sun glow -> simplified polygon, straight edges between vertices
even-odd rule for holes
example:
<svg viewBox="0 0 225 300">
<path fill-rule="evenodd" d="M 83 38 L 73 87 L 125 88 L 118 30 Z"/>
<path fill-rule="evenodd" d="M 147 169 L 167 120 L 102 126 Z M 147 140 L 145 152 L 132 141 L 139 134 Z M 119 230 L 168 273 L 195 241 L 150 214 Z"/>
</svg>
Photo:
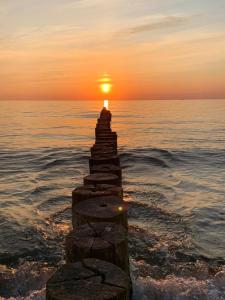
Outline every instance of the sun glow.
<svg viewBox="0 0 225 300">
<path fill-rule="evenodd" d="M 110 76 L 107 74 L 105 74 L 101 77 L 102 78 L 98 80 L 101 92 L 104 94 L 109 94 L 111 92 L 112 86 L 112 82 Z M 108 100 L 104 100 L 104 108 L 109 109 L 109 102 Z"/>
<path fill-rule="evenodd" d="M 101 87 L 101 91 L 106 94 L 110 93 L 111 89 L 111 84 L 109 83 L 103 83 L 99 86 Z"/>
<path fill-rule="evenodd" d="M 100 85 L 101 92 L 104 94 L 109 94 L 111 92 L 112 86 L 111 79 L 109 75 L 108 74 L 104 74 L 99 81 Z"/>
</svg>

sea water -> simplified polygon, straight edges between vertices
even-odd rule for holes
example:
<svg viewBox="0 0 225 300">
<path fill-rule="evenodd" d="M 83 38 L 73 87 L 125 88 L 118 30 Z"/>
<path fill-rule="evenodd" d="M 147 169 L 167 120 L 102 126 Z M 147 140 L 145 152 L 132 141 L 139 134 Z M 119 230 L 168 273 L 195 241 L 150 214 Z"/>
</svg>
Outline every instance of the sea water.
<svg viewBox="0 0 225 300">
<path fill-rule="evenodd" d="M 112 127 L 118 134 L 119 150 L 123 172 L 124 199 L 129 205 L 129 237 L 130 259 L 134 292 L 133 299 L 190 300 L 196 299 L 219 300 L 225 299 L 225 128 L 225 100 L 185 100 L 139 101 L 110 101 L 110 109 L 113 115 Z M 71 190 L 81 184 L 84 176 L 88 174 L 88 165 L 89 149 L 94 142 L 94 127 L 103 102 L 97 101 L 0 101 L 0 299 L 44 299 L 46 281 L 51 275 L 64 261 L 64 238 L 71 228 Z"/>
</svg>

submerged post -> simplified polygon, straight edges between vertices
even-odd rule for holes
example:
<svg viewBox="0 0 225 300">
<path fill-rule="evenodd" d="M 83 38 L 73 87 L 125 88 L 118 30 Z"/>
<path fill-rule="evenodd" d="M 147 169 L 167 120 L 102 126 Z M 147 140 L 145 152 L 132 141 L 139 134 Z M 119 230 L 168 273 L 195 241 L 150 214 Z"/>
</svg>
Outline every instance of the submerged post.
<svg viewBox="0 0 225 300">
<path fill-rule="evenodd" d="M 46 292 L 46 300 L 91 300 L 95 299 L 102 300 L 126 300 L 130 299 L 130 280 L 126 273 L 118 267 L 111 263 L 96 259 L 86 259 L 82 261 L 74 263 L 66 264 L 57 271 L 47 283 Z"/>
</svg>

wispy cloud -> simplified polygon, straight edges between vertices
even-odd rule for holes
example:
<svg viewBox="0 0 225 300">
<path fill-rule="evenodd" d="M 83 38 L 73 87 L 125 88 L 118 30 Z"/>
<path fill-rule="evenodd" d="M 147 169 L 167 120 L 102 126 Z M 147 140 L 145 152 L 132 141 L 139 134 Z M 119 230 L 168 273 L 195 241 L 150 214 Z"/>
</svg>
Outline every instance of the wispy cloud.
<svg viewBox="0 0 225 300">
<path fill-rule="evenodd" d="M 138 24 L 138 25 L 123 29 L 119 32 L 117 34 L 119 35 L 136 34 L 153 31 L 169 29 L 173 28 L 177 28 L 185 25 L 189 25 L 194 18 L 197 18 L 194 15 L 188 16 L 166 15 L 168 16 L 162 16 L 150 17 L 150 20 L 144 22 L 146 23 L 142 24 Z"/>
</svg>

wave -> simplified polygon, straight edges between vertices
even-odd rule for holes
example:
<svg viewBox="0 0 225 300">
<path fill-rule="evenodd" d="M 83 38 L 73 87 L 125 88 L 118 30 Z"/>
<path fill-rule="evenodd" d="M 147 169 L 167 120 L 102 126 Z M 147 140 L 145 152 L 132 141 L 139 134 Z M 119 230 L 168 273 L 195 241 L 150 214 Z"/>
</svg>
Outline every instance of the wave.
<svg viewBox="0 0 225 300">
<path fill-rule="evenodd" d="M 168 150 L 157 148 L 144 147 L 129 149 L 124 147 L 120 156 L 124 172 L 125 201 L 129 203 L 129 243 L 132 265 L 132 272 L 134 288 L 134 299 L 160 299 L 170 300 L 217 299 L 218 295 L 222 295 L 220 300 L 225 298 L 220 286 L 210 290 L 210 285 L 216 285 L 223 270 L 224 261 L 215 257 L 209 258 L 195 245 L 190 227 L 197 212 L 193 211 L 191 218 L 184 214 L 183 207 L 174 208 L 174 203 L 178 203 L 176 197 L 183 197 L 183 192 L 196 187 L 205 191 L 209 191 L 204 185 L 203 181 L 196 186 L 186 175 L 199 170 L 200 166 L 208 167 L 215 172 L 214 166 L 219 166 L 223 151 L 181 150 Z M 0 260 L 2 264 L 8 265 L 4 271 L 0 271 L 0 285 L 8 276 L 9 280 L 4 291 L 0 295 L 19 300 L 44 299 L 44 284 L 48 275 L 43 275 L 43 268 L 49 276 L 52 270 L 63 261 L 63 246 L 64 238 L 71 227 L 71 191 L 73 186 L 80 184 L 88 166 L 89 151 L 71 147 L 65 148 L 52 148 L 46 147 L 39 149 L 1 150 L 2 173 L 6 179 L 8 189 L 2 193 L 4 197 L 4 204 L 9 203 L 9 208 L 1 207 L 12 218 L 0 220 L 2 245 L 3 249 Z M 206 221 L 207 211 L 202 210 L 199 220 L 200 227 L 202 219 Z M 37 284 L 34 284 L 33 274 L 29 277 L 33 267 Z M 218 220 L 217 206 L 215 212 L 215 220 Z M 214 194 L 219 191 L 211 188 L 210 192 Z M 185 170 L 179 178 L 179 169 Z M 215 298 L 210 298 L 210 293 L 214 293 Z M 20 215 L 16 213 L 21 208 Z M 10 266 L 13 271 L 10 276 Z M 14 185 L 15 180 L 19 186 Z M 29 184 L 19 184 L 25 182 Z M 203 286 L 206 290 L 205 295 Z"/>
<path fill-rule="evenodd" d="M 172 276 L 168 276 L 167 278 L 159 280 L 148 277 L 140 277 L 142 276 L 135 277 L 135 266 L 133 262 L 131 268 L 132 268 L 133 300 L 178 300 L 223 300 L 225 297 L 224 287 L 225 281 L 225 271 L 220 271 L 212 278 L 204 280 L 199 280 L 193 277 L 187 278 Z M 27 266 L 25 265 L 14 275 L 13 279 L 9 280 L 7 284 L 12 288 L 12 294 L 15 295 L 9 298 L 1 297 L 2 300 L 45 300 L 45 288 L 44 286 L 47 279 L 53 274 L 55 270 L 46 266 L 41 266 L 40 271 L 36 271 L 34 263 Z M 23 284 L 19 283 L 22 279 Z M 27 279 L 27 278 L 29 278 L 29 283 Z"/>
<path fill-rule="evenodd" d="M 130 225 L 129 230 L 130 252 L 132 256 L 131 263 L 131 272 L 133 287 L 133 300 L 145 299 L 164 300 L 191 300 L 195 299 L 200 300 L 219 300 L 224 299 L 225 267 L 217 264 L 213 260 L 211 265 L 204 261 L 197 258 L 189 257 L 184 260 L 181 255 L 177 258 L 175 254 L 180 248 L 180 252 L 184 248 L 186 241 L 182 235 L 166 235 L 164 236 L 160 233 L 144 230 Z M 3 266 L 0 266 L 1 282 L 0 289 L 1 299 L 22 300 L 45 300 L 45 284 L 57 267 L 47 262 L 24 261 L 15 269 Z M 66 208 L 58 213 L 63 214 L 67 210 Z M 56 264 L 61 265 L 64 261 L 62 260 Z"/>
<path fill-rule="evenodd" d="M 129 205 L 129 210 L 128 212 L 129 218 L 139 219 L 139 218 L 143 219 L 152 220 L 153 218 L 159 220 L 163 220 L 164 222 L 171 223 L 180 223 L 182 219 L 180 215 L 173 212 L 165 209 L 156 204 L 149 204 L 134 202 L 135 201 L 127 202 Z"/>
<path fill-rule="evenodd" d="M 36 300 L 41 299 L 45 300 L 45 284 L 46 282 L 56 270 L 56 268 L 51 266 L 46 263 L 41 263 L 24 261 L 17 269 L 10 268 L 0 265 L 0 272 L 1 276 L 0 281 L 0 295 L 1 295 L 0 299 L 2 300 L 6 299 L 10 300 L 17 299 L 15 300 L 30 299 L 28 300 L 34 299 Z"/>
<path fill-rule="evenodd" d="M 178 165 L 184 165 L 192 163 L 199 164 L 213 165 L 218 165 L 225 164 L 224 149 L 209 150 L 199 149 L 188 149 L 182 150 L 178 149 L 168 150 L 160 148 L 153 148 L 149 147 L 141 148 L 143 147 L 128 149 L 125 147 L 120 148 L 122 152 L 121 159 L 127 162 L 134 160 L 136 162 L 147 162 L 153 158 L 153 162 L 152 163 L 160 166 L 162 163 L 162 166 L 171 167 Z"/>
<path fill-rule="evenodd" d="M 142 229 L 136 226 L 129 226 L 129 247 L 132 258 L 131 261 L 131 273 L 133 284 L 134 300 L 144 299 L 165 300 L 190 300 L 197 299 L 202 300 L 217 299 L 219 300 L 224 299 L 225 293 L 224 289 L 225 277 L 225 261 L 218 259 L 212 259 L 192 253 L 191 248 L 191 241 L 186 232 L 179 229 L 171 233 L 155 232 L 150 228 L 146 229 Z"/>
<path fill-rule="evenodd" d="M 218 272 L 214 277 L 206 280 L 197 280 L 195 277 L 185 278 L 173 276 L 169 276 L 162 280 L 158 280 L 147 277 L 148 278 L 139 277 L 133 281 L 133 287 L 134 291 L 133 300 L 137 300 L 141 299 L 146 300 L 205 300 L 221 300 L 225 299 L 225 293 L 224 289 L 225 281 L 225 270 Z"/>
<path fill-rule="evenodd" d="M 46 200 L 42 202 L 37 205 L 37 209 L 46 211 L 47 210 L 53 206 L 58 206 L 66 203 L 70 203 L 71 199 L 71 196 L 57 196 L 53 197 L 50 197 Z"/>
<path fill-rule="evenodd" d="M 53 187 L 52 185 L 43 185 L 36 187 L 29 193 L 32 195 L 40 195 L 42 193 L 46 193 L 44 192 L 50 191 L 54 188 Z"/>
<path fill-rule="evenodd" d="M 127 153 L 120 154 L 121 161 L 123 165 L 125 165 L 131 163 L 133 164 L 138 162 L 138 164 L 144 164 L 157 166 L 165 168 L 169 168 L 169 165 L 162 159 L 155 157 L 151 156 L 143 155 L 142 156 L 137 154 L 126 152 Z"/>
<path fill-rule="evenodd" d="M 61 159 L 55 159 L 50 162 L 46 162 L 43 166 L 42 164 L 42 169 L 44 170 L 50 168 L 62 165 L 66 165 L 64 164 L 69 160 Z"/>
</svg>

